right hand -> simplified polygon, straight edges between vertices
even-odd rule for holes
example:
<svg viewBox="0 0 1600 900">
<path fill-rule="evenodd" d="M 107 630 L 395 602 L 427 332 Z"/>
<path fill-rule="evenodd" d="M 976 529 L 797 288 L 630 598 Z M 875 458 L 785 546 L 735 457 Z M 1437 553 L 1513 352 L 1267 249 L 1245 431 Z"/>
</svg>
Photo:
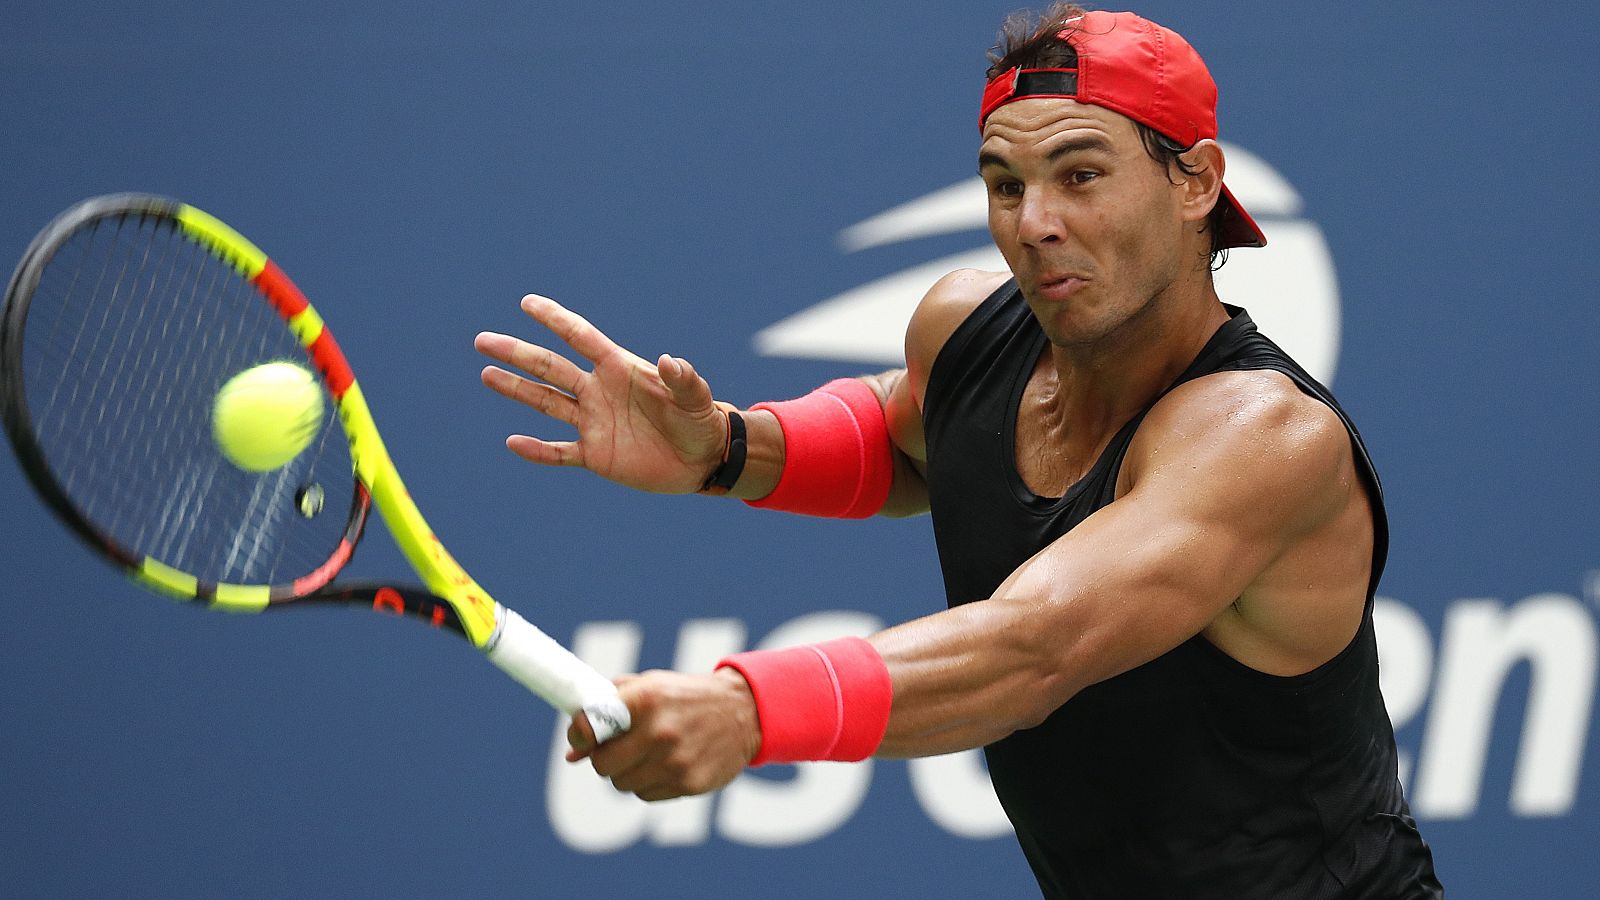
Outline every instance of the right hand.
<svg viewBox="0 0 1600 900">
<path fill-rule="evenodd" d="M 566 735 L 571 748 L 565 756 L 569 763 L 589 758 L 597 774 L 610 779 L 616 790 L 631 792 L 650 802 L 718 790 L 740 774 L 761 748 L 761 735 L 756 705 L 748 683 L 734 670 L 726 668 L 703 674 L 657 671 L 616 679 L 620 698 L 628 707 L 633 721 L 629 730 L 597 745 L 591 725 L 583 713 L 577 713 Z"/>
<path fill-rule="evenodd" d="M 722 458 L 728 427 L 726 415 L 714 404 L 708 383 L 684 360 L 663 354 L 653 365 L 616 344 L 585 319 L 546 297 L 527 295 L 520 307 L 594 366 L 589 373 L 554 351 L 507 335 L 483 332 L 474 341 L 478 352 L 527 374 L 528 378 L 495 366 L 485 367 L 481 376 L 486 387 L 576 428 L 576 441 L 549 441 L 518 433 L 507 438 L 507 447 L 526 460 L 544 465 L 581 466 L 607 479 L 632 488 L 659 493 L 697 492 Z"/>
</svg>

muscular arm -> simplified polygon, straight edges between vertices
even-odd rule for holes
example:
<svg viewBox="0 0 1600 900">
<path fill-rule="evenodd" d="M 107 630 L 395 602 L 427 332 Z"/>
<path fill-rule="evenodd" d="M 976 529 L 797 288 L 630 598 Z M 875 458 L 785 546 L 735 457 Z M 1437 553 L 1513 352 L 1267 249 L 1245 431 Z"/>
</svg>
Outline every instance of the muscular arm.
<svg viewBox="0 0 1600 900">
<path fill-rule="evenodd" d="M 1149 661 L 1223 619 L 1249 645 L 1272 648 L 1281 675 L 1316 667 L 1350 639 L 1358 619 L 1366 572 L 1345 572 L 1336 593 L 1320 583 L 1302 596 L 1255 591 L 1258 584 L 1302 581 L 1303 572 L 1275 572 L 1280 559 L 1370 539 L 1370 514 L 1355 472 L 1348 434 L 1330 410 L 1269 375 L 1232 373 L 1198 380 L 1170 393 L 1146 418 L 1124 464 L 1127 487 L 1120 497 L 1020 566 L 990 598 L 887 629 L 869 637 L 887 664 L 893 686 L 893 708 L 878 756 L 921 756 L 978 747 L 1038 723 L 1083 688 Z M 569 731 L 574 760 L 592 756 L 596 771 L 648 800 L 719 788 L 742 770 L 760 744 L 752 698 L 740 675 L 725 668 L 711 675 L 652 673 L 624 684 L 622 694 L 635 715 L 635 730 L 597 748 L 581 720 Z"/>
<path fill-rule="evenodd" d="M 1236 600 L 1288 548 L 1340 520 L 1354 501 L 1349 486 L 1352 467 L 1348 434 L 1327 408 L 1285 389 L 1258 395 L 1259 379 L 1212 378 L 1189 384 L 1165 399 L 1149 417 L 1129 454 L 1127 493 L 1028 560 L 1002 584 L 993 597 L 897 626 L 870 637 L 888 665 L 894 685 L 894 708 L 880 755 L 929 755 L 980 746 L 1037 723 L 1083 688 L 1149 661 L 1203 630 Z"/>
</svg>

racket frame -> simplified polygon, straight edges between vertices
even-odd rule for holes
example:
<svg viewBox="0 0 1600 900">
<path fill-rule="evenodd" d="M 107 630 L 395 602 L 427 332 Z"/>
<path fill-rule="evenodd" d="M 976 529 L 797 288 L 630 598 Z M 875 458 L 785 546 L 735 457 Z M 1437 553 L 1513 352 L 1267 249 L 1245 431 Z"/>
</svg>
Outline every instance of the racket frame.
<svg viewBox="0 0 1600 900">
<path fill-rule="evenodd" d="M 445 549 L 411 498 L 377 428 L 363 392 L 341 348 L 305 295 L 265 253 L 221 220 L 193 206 L 155 195 L 124 193 L 87 199 L 58 216 L 29 246 L 7 289 L 5 314 L 0 320 L 0 369 L 5 385 L 0 391 L 0 416 L 29 480 L 53 512 L 89 546 L 120 567 L 141 586 L 182 600 L 200 600 L 225 611 L 258 612 L 281 604 L 311 600 L 368 604 L 379 611 L 408 614 L 462 634 L 512 677 L 566 713 L 585 711 L 601 740 L 627 729 L 630 717 L 613 684 L 515 612 L 495 601 Z M 119 216 L 168 219 L 183 235 L 235 269 L 273 308 L 297 338 L 333 399 L 349 446 L 356 487 L 344 534 L 325 564 L 285 585 L 210 584 L 153 558 L 134 553 L 96 527 L 59 486 L 33 433 L 22 373 L 23 343 L 28 305 L 53 254 L 76 231 Z M 409 563 L 426 586 L 426 591 L 376 582 L 334 582 L 349 561 L 374 505 Z"/>
</svg>

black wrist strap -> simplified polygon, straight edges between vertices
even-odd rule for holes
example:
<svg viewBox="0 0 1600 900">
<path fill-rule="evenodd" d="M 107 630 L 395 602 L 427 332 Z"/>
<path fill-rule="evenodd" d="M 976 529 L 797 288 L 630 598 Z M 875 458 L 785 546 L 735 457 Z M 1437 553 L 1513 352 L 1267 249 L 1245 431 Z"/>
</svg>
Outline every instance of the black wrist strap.
<svg viewBox="0 0 1600 900">
<path fill-rule="evenodd" d="M 745 466 L 747 455 L 747 446 L 746 427 L 742 416 L 737 412 L 730 410 L 726 412 L 728 423 L 728 438 L 722 461 L 711 473 L 701 488 L 701 493 L 726 494 L 739 479 Z"/>
</svg>

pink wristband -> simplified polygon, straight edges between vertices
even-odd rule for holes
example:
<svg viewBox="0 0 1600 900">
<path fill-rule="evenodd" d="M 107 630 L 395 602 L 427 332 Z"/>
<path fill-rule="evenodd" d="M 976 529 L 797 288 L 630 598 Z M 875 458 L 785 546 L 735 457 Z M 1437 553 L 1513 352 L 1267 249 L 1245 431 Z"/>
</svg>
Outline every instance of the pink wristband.
<svg viewBox="0 0 1600 900">
<path fill-rule="evenodd" d="M 874 647 L 862 638 L 850 637 L 774 651 L 751 651 L 726 657 L 716 666 L 736 669 L 749 683 L 756 704 L 761 733 L 761 747 L 750 765 L 822 760 L 857 762 L 873 754 L 885 736 L 892 701 L 892 686 L 886 665 Z"/>
<path fill-rule="evenodd" d="M 893 480 L 893 451 L 883 407 L 874 391 L 858 379 L 837 379 L 796 400 L 755 404 L 753 410 L 768 410 L 778 418 L 785 440 L 785 461 L 778 485 L 766 498 L 746 502 L 752 506 L 828 517 L 863 518 L 876 514 L 887 500 Z"/>
</svg>

